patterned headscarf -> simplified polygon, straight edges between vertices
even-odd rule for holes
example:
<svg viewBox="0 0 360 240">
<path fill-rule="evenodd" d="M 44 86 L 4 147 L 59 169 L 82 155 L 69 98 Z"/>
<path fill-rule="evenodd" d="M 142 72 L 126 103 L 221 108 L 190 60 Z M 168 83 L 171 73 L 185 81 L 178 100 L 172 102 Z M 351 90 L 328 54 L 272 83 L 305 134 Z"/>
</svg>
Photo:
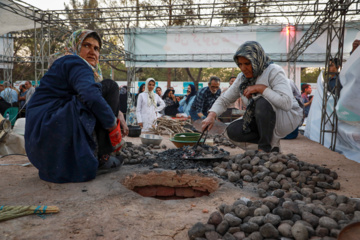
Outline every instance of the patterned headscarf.
<svg viewBox="0 0 360 240">
<path fill-rule="evenodd" d="M 152 105 L 156 107 L 157 107 L 157 104 L 155 100 L 155 95 L 153 91 L 150 92 L 148 89 L 148 85 L 150 81 L 154 81 L 152 82 L 156 83 L 155 79 L 151 78 L 148 78 L 146 81 L 145 86 L 145 90 L 144 92 L 148 93 L 148 106 L 150 107 Z"/>
<path fill-rule="evenodd" d="M 80 57 L 80 52 L 82 44 L 82 43 L 87 36 L 92 33 L 95 33 L 100 41 L 99 45 L 101 49 L 102 44 L 100 35 L 96 32 L 92 30 L 83 29 L 79 29 L 71 34 L 65 47 L 64 51 L 59 53 L 55 53 L 54 55 L 50 56 L 49 63 L 51 64 L 57 59 L 66 55 L 76 55 Z M 90 64 L 84 59 L 82 58 L 91 68 L 93 70 L 95 82 L 99 82 L 103 80 L 102 73 L 100 66 L 98 61 L 95 67 Z"/>
<path fill-rule="evenodd" d="M 246 78 L 244 74 L 242 76 L 242 82 L 239 87 L 241 94 L 244 94 L 244 90 L 249 86 L 255 85 L 258 76 L 260 76 L 263 72 L 269 65 L 273 63 L 270 59 L 265 53 L 262 47 L 258 42 L 254 41 L 247 41 L 238 48 L 233 59 L 238 66 L 238 57 L 244 57 L 250 61 L 252 66 L 253 78 Z M 243 117 L 244 122 L 243 129 L 245 133 L 251 132 L 249 126 L 254 117 L 255 103 L 252 97 L 247 107 L 245 113 Z"/>
</svg>

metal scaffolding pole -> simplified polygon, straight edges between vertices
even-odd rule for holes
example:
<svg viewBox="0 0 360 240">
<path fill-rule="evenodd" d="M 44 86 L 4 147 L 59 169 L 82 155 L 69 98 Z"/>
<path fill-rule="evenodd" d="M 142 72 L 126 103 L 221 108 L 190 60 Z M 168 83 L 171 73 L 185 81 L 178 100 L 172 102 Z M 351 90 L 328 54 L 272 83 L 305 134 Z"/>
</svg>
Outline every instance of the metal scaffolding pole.
<svg viewBox="0 0 360 240">
<path fill-rule="evenodd" d="M 127 53 L 125 58 L 128 62 L 127 73 L 127 103 L 128 109 L 127 107 L 126 121 L 129 125 L 129 122 L 130 112 L 135 103 L 135 88 L 136 75 L 135 60 L 136 62 L 134 51 L 135 53 L 135 35 L 136 29 L 133 28 L 129 29 L 128 28 L 128 32 L 127 36 L 129 39 L 129 48 L 130 52 Z M 134 94 L 131 94 L 132 91 Z"/>
<path fill-rule="evenodd" d="M 333 23 L 328 26 L 326 53 L 325 77 L 323 87 L 322 115 L 321 119 L 320 134 L 320 143 L 324 145 L 326 134 L 330 139 L 330 144 L 329 148 L 335 152 L 337 134 L 338 126 L 338 120 L 335 106 L 336 107 L 340 93 L 340 89 L 339 72 L 330 72 L 330 66 L 329 64 L 330 60 L 337 58 L 340 66 L 342 66 L 344 37 L 345 23 L 347 8 L 342 5 L 337 3 L 339 2 L 332 0 L 328 2 L 332 5 L 332 8 L 339 14 L 333 14 L 329 13 L 329 23 Z M 336 78 L 336 82 L 335 91 L 328 91 L 329 78 L 332 76 Z M 332 43 L 338 41 L 338 46 L 335 53 L 333 55 L 332 47 Z M 335 24 L 333 19 L 336 15 L 340 15 L 340 22 Z"/>
<path fill-rule="evenodd" d="M 6 34 L 2 37 L 3 43 L 3 57 L 2 55 L 3 63 L 3 77 L 4 81 L 8 81 L 11 83 L 12 83 L 12 79 L 13 61 L 13 39 L 11 34 L 9 33 L 7 34 Z"/>
</svg>

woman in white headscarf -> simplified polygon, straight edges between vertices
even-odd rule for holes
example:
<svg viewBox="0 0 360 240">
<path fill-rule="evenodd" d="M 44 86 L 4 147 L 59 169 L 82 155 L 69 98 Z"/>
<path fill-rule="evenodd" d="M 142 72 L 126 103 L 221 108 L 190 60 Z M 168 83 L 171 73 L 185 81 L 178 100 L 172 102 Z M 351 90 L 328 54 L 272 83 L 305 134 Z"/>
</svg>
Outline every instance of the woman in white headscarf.
<svg viewBox="0 0 360 240">
<path fill-rule="evenodd" d="M 160 116 L 158 112 L 164 109 L 165 105 L 164 101 L 156 94 L 154 92 L 155 84 L 155 80 L 152 78 L 147 78 L 145 86 L 145 91 L 139 94 L 136 110 L 136 115 L 138 124 L 142 128 L 142 132 L 150 131 L 154 121 Z"/>
</svg>

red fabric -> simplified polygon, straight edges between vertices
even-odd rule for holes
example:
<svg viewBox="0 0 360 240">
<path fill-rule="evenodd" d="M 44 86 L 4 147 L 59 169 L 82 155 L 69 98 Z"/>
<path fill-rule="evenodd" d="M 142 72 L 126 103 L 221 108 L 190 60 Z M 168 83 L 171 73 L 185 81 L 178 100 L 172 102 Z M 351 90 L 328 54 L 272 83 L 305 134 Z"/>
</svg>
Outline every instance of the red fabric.
<svg viewBox="0 0 360 240">
<path fill-rule="evenodd" d="M 117 119 L 117 127 L 112 131 L 109 134 L 112 146 L 115 148 L 115 151 L 119 151 L 121 149 L 121 145 L 120 145 L 122 138 L 120 125 L 120 121 L 121 120 Z"/>
</svg>

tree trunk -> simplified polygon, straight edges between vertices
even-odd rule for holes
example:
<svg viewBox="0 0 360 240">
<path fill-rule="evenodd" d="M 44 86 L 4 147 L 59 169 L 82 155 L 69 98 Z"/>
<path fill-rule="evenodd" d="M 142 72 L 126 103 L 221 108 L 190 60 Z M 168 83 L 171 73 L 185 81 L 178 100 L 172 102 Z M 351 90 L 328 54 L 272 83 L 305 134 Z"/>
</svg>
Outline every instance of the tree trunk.
<svg viewBox="0 0 360 240">
<path fill-rule="evenodd" d="M 171 72 L 172 68 L 168 68 L 167 77 L 167 88 L 170 88 L 171 86 Z"/>
<path fill-rule="evenodd" d="M 198 91 L 198 85 L 200 81 L 201 78 L 202 68 L 199 68 L 198 74 L 196 79 L 193 77 L 191 73 L 189 68 L 187 68 L 185 69 L 188 75 L 194 84 L 195 86 L 196 91 Z"/>
</svg>

